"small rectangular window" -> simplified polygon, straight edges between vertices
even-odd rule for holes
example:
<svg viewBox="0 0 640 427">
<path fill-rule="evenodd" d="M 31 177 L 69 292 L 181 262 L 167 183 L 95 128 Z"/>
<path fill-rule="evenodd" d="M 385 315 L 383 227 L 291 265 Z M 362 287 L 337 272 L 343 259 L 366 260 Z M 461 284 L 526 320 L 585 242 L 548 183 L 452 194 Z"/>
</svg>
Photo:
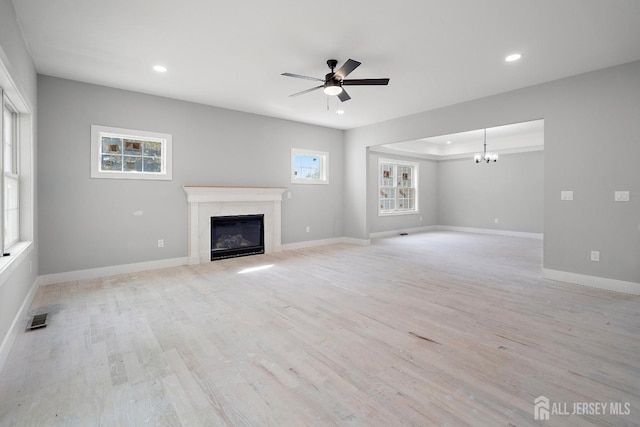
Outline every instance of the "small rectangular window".
<svg viewBox="0 0 640 427">
<path fill-rule="evenodd" d="M 395 160 L 379 159 L 379 192 L 378 196 L 379 204 L 379 215 L 388 215 L 418 212 L 417 197 L 417 175 L 418 163 L 394 161 Z"/>
<path fill-rule="evenodd" d="M 172 136 L 169 134 L 92 125 L 92 163 L 91 174 L 92 178 L 142 179 L 172 180 L 171 160 L 172 148 Z"/>
<path fill-rule="evenodd" d="M 328 166 L 329 156 L 327 152 L 297 149 L 293 148 L 291 156 L 291 182 L 302 184 L 328 184 Z"/>
</svg>

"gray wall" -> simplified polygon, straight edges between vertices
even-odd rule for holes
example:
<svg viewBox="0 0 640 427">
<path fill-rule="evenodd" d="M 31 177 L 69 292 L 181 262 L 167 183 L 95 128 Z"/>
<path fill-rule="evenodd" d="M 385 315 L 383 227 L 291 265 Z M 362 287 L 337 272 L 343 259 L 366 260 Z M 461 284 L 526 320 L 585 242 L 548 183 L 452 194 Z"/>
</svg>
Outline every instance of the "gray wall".
<svg viewBox="0 0 640 427">
<path fill-rule="evenodd" d="M 484 164 L 475 164 L 470 156 L 466 159 L 443 160 L 438 163 L 438 220 L 440 225 L 539 233 L 543 233 L 544 163 L 544 151 L 500 155 L 498 163 Z M 497 225 L 495 219 L 499 220 Z"/>
<path fill-rule="evenodd" d="M 27 98 L 34 108 L 36 104 L 36 92 L 37 82 L 35 67 L 29 52 L 23 40 L 21 31 L 18 25 L 17 18 L 11 0 L 0 0 L 0 56 L 23 96 Z"/>
<path fill-rule="evenodd" d="M 183 257 L 187 256 L 187 204 L 182 185 L 257 186 L 288 187 L 292 195 L 290 200 L 285 196 L 282 208 L 282 243 L 339 237 L 343 235 L 342 212 L 343 190 L 343 131 L 304 124 L 45 76 L 38 76 L 39 132 L 42 137 L 39 154 L 40 218 L 40 275 L 125 264 Z M 169 133 L 173 135 L 173 181 L 90 179 L 90 128 L 92 124 Z M 329 151 L 330 176 L 328 185 L 290 184 L 291 147 Z M 157 248 L 157 239 L 165 239 L 165 248 Z M 143 216 L 133 216 L 134 211 L 143 211 Z"/>
<path fill-rule="evenodd" d="M 13 6 L 10 0 L 0 0 L 0 59 L 10 74 L 22 96 L 31 107 L 34 115 L 36 111 L 36 75 L 35 68 L 22 38 Z M 13 271 L 4 283 L 0 283 L 0 344 L 5 339 L 14 320 L 34 283 L 38 273 L 37 268 L 38 258 L 37 233 L 33 236 L 35 248 L 17 265 L 13 265 Z M 36 149 L 35 134 L 34 136 L 34 150 Z M 33 182 L 26 182 L 30 187 Z"/>
<path fill-rule="evenodd" d="M 353 202 L 345 205 L 345 233 L 354 238 L 365 239 L 369 230 L 366 195 L 367 147 L 377 145 L 537 119 L 545 119 L 544 220 L 544 267 L 554 270 L 640 283 L 640 168 L 638 164 L 640 151 L 640 61 L 522 89 L 347 131 L 345 135 L 345 178 L 349 184 L 345 189 L 345 199 Z M 613 190 L 630 190 L 631 202 L 613 202 Z M 560 201 L 560 190 L 574 190 L 574 202 Z M 600 250 L 600 262 L 592 262 L 589 258 L 591 250 Z"/>
<path fill-rule="evenodd" d="M 371 151 L 369 155 L 367 196 L 368 194 L 368 207 L 369 229 L 370 233 L 394 231 L 437 225 L 438 203 L 437 197 L 438 177 L 438 166 L 436 161 L 384 153 L 379 153 Z M 378 216 L 378 158 L 410 161 L 419 163 L 418 172 L 419 191 L 418 195 L 419 213 L 413 214 Z"/>
</svg>

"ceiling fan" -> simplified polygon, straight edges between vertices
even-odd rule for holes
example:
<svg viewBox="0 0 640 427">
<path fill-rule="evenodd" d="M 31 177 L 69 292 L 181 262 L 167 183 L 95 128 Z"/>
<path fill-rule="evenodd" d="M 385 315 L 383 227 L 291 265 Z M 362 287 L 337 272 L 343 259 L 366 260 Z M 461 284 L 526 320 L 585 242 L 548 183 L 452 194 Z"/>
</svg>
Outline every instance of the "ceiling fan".
<svg viewBox="0 0 640 427">
<path fill-rule="evenodd" d="M 284 76 L 323 82 L 323 84 L 303 91 L 292 94 L 291 97 L 298 96 L 322 88 L 327 95 L 336 95 L 343 103 L 351 98 L 342 86 L 351 85 L 387 85 L 389 82 L 389 78 L 368 79 L 344 79 L 362 63 L 349 59 L 343 64 L 341 68 L 334 72 L 334 70 L 337 65 L 337 60 L 333 59 L 328 59 L 327 64 L 332 71 L 325 75 L 325 79 L 316 78 L 292 73 L 281 73 Z"/>
</svg>

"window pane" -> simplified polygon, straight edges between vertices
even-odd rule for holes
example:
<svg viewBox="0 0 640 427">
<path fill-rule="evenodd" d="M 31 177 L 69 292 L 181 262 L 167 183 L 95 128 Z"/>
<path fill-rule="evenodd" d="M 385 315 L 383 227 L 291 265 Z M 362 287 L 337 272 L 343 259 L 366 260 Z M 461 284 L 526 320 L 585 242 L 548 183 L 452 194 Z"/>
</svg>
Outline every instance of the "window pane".
<svg viewBox="0 0 640 427">
<path fill-rule="evenodd" d="M 414 205 L 414 195 L 415 193 L 413 188 L 398 188 L 398 209 L 404 210 L 408 210 L 413 209 Z"/>
<path fill-rule="evenodd" d="M 411 187 L 412 185 L 413 168 L 410 166 L 406 166 L 398 165 L 398 181 L 397 183 L 398 187 Z"/>
<path fill-rule="evenodd" d="M 4 157 L 4 171 L 13 173 L 16 172 L 14 167 L 13 156 L 14 133 L 15 119 L 16 116 L 5 106 L 3 114 L 3 135 Z"/>
<path fill-rule="evenodd" d="M 393 186 L 393 180 L 394 176 L 393 171 L 393 165 L 387 164 L 381 164 L 380 167 L 380 185 L 383 186 Z"/>
<path fill-rule="evenodd" d="M 322 162 L 320 157 L 316 156 L 310 156 L 296 155 L 294 163 L 295 164 L 294 175 L 299 179 L 308 179 L 317 180 L 321 179 Z"/>
<path fill-rule="evenodd" d="M 102 153 L 110 153 L 117 154 L 122 153 L 122 140 L 118 138 L 106 137 L 102 137 Z"/>
<path fill-rule="evenodd" d="M 161 160 L 160 158 L 156 158 L 144 157 L 143 160 L 143 168 L 144 172 L 153 172 L 160 173 L 161 171 Z"/>
<path fill-rule="evenodd" d="M 160 142 L 145 141 L 144 146 L 144 156 L 159 157 L 162 155 L 162 146 Z"/>
<path fill-rule="evenodd" d="M 17 177 L 11 176 L 5 174 L 5 194 L 4 201 L 5 205 L 4 220 L 4 247 L 6 248 L 17 241 L 19 236 L 19 202 L 18 181 Z"/>
<path fill-rule="evenodd" d="M 144 142 L 135 140 L 125 139 L 124 142 L 124 154 L 129 155 L 142 155 L 142 149 L 143 143 Z"/>
<path fill-rule="evenodd" d="M 396 189 L 392 188 L 385 187 L 380 189 L 380 210 L 391 210 L 395 209 Z"/>
<path fill-rule="evenodd" d="M 142 172 L 142 158 L 140 157 L 124 156 L 123 163 L 123 170 L 125 171 L 129 171 Z"/>
<path fill-rule="evenodd" d="M 122 171 L 122 156 L 112 155 L 102 155 L 101 168 L 104 171 Z"/>
</svg>

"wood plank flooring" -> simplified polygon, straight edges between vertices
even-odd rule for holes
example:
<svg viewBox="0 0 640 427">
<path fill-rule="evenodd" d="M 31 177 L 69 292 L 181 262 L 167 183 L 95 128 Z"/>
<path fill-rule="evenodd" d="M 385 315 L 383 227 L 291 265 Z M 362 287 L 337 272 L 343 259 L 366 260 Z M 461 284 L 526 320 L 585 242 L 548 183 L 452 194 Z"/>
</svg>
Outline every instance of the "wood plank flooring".
<svg viewBox="0 0 640 427">
<path fill-rule="evenodd" d="M 530 239 L 448 232 L 435 232 L 375 240 L 371 246 L 336 245 L 54 285 L 39 288 L 30 312 L 50 311 L 47 328 L 19 334 L 0 377 L 0 426 L 306 426 L 541 425 L 534 418 L 534 398 L 543 395 L 572 411 L 574 402 L 628 402 L 631 414 L 552 414 L 546 425 L 637 425 L 640 419 L 640 297 L 540 279 L 543 242 Z"/>
</svg>

